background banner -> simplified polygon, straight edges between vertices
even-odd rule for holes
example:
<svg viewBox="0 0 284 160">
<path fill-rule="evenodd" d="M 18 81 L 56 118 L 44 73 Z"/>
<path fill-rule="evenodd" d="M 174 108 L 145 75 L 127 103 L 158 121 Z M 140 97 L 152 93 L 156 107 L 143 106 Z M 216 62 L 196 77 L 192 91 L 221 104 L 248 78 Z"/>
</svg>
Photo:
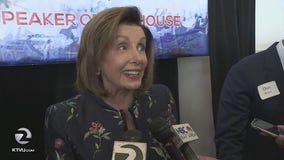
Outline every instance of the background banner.
<svg viewBox="0 0 284 160">
<path fill-rule="evenodd" d="M 275 42 L 279 41 L 284 38 L 284 0 L 269 0 L 271 1 L 263 0 L 257 0 L 256 3 L 256 21 L 255 28 L 256 32 L 255 34 L 256 40 L 255 44 L 256 52 L 259 52 L 266 49 Z"/>
<path fill-rule="evenodd" d="M 154 36 L 156 49 L 155 58 L 167 58 L 185 56 L 199 56 L 208 55 L 208 27 L 207 0 L 154 0 L 86 0 L 82 1 L 74 0 L 42 0 L 38 1 L 32 0 L 0 0 L 0 65 L 15 65 L 38 64 L 71 62 L 76 59 L 77 50 L 80 39 L 81 32 L 84 26 L 96 13 L 108 8 L 116 6 L 136 6 L 141 9 L 143 16 L 143 24 L 149 27 Z"/>
</svg>

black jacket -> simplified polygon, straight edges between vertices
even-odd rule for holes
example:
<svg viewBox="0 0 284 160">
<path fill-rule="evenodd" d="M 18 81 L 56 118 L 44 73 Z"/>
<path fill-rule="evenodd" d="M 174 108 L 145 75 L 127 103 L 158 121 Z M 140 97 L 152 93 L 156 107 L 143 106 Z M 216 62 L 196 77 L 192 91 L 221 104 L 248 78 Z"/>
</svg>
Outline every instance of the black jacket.
<svg viewBox="0 0 284 160">
<path fill-rule="evenodd" d="M 223 85 L 218 109 L 217 122 L 215 136 L 217 158 L 224 160 L 284 160 L 284 150 L 278 147 L 273 138 L 261 135 L 258 132 L 251 128 L 250 123 L 253 118 L 259 118 L 274 124 L 284 124 L 284 73 L 279 56 L 276 49 L 277 42 L 266 50 L 249 56 L 240 61 L 232 67 L 227 76 Z M 280 94 L 263 100 L 261 99 L 257 87 L 265 83 L 275 81 Z"/>
</svg>

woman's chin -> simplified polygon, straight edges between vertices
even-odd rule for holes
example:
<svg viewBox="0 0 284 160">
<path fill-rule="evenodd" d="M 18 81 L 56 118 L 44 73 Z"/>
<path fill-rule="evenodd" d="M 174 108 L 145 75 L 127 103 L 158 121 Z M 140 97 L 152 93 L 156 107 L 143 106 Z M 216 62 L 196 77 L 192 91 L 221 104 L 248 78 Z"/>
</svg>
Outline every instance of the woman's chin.
<svg viewBox="0 0 284 160">
<path fill-rule="evenodd" d="M 126 87 L 130 90 L 135 90 L 140 88 L 141 84 L 142 83 L 137 84 L 139 83 L 135 84 L 131 84 Z"/>
</svg>

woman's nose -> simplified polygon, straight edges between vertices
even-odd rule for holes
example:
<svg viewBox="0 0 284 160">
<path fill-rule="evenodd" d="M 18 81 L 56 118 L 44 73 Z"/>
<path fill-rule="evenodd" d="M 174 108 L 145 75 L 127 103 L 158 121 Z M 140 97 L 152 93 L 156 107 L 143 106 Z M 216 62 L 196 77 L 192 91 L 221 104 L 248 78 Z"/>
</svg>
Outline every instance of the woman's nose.
<svg viewBox="0 0 284 160">
<path fill-rule="evenodd" d="M 136 47 L 133 47 L 132 54 L 133 60 L 135 60 L 139 62 L 139 61 L 143 60 L 144 56 L 143 58 L 144 55 L 140 49 Z"/>
</svg>

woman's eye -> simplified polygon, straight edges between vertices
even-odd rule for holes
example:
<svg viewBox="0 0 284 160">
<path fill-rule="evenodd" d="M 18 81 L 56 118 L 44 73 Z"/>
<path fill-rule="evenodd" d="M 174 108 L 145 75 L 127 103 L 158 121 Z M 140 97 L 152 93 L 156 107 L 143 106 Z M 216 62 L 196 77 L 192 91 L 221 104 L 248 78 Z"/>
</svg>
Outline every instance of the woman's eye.
<svg viewBox="0 0 284 160">
<path fill-rule="evenodd" d="M 138 48 L 139 51 L 145 51 L 145 45 L 139 45 Z"/>
<path fill-rule="evenodd" d="M 124 45 L 119 45 L 118 49 L 121 50 L 126 50 L 128 48 Z"/>
</svg>

